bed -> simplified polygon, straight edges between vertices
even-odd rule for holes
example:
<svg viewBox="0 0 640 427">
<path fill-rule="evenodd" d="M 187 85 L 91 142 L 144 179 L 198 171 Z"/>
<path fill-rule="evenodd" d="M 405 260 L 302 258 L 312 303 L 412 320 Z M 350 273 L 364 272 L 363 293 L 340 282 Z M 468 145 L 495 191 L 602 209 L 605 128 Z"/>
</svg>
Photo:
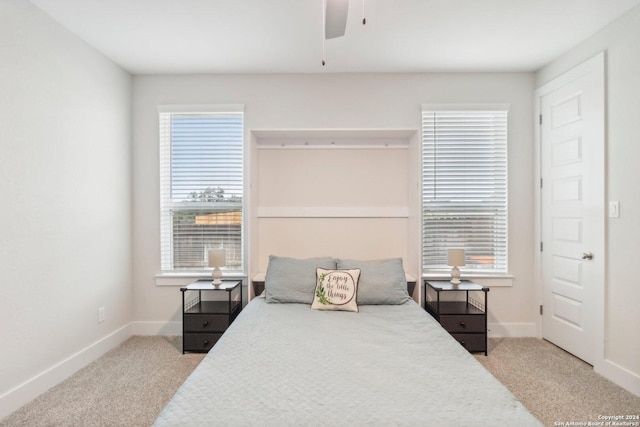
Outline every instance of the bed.
<svg viewBox="0 0 640 427">
<path fill-rule="evenodd" d="M 357 311 L 311 310 L 309 303 L 273 301 L 268 297 L 253 299 L 180 388 L 155 421 L 155 426 L 325 425 L 396 425 L 481 426 L 500 425 L 537 426 L 541 425 L 520 402 L 413 300 L 408 298 L 397 304 L 358 304 Z M 269 272 L 267 272 L 267 291 L 269 286 Z"/>
</svg>

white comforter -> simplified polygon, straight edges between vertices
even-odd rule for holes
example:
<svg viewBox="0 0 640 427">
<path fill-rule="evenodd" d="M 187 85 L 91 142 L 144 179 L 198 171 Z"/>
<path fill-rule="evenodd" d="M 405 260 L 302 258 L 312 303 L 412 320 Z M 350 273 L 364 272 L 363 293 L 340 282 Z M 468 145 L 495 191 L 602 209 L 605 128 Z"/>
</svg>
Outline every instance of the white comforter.
<svg viewBox="0 0 640 427">
<path fill-rule="evenodd" d="M 260 297 L 250 303 L 182 386 L 157 419 L 155 426 L 242 426 L 249 425 L 272 426 L 404 425 L 427 426 L 536 426 L 542 425 L 500 383 L 413 301 L 398 306 L 360 306 L 360 313 L 315 311 L 303 304 L 268 304 Z"/>
</svg>

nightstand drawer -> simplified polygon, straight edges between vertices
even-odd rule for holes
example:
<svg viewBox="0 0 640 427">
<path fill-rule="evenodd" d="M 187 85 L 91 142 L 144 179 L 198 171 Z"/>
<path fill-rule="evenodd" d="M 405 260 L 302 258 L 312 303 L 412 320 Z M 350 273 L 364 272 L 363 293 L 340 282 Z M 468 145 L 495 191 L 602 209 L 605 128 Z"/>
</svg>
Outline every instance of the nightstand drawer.
<svg viewBox="0 0 640 427">
<path fill-rule="evenodd" d="M 229 324 L 229 315 L 220 315 L 190 314 L 184 316 L 184 330 L 190 332 L 224 332 L 227 328 Z"/>
<path fill-rule="evenodd" d="M 223 334 L 192 334 L 186 333 L 183 338 L 184 340 L 184 351 L 192 351 L 196 352 L 201 351 L 209 351 L 217 341 Z"/>
<path fill-rule="evenodd" d="M 461 345 L 471 352 L 482 352 L 486 351 L 485 345 L 486 341 L 486 334 L 451 334 Z"/>
<path fill-rule="evenodd" d="M 440 315 L 440 322 L 444 329 L 452 333 L 485 333 L 485 316 L 471 315 Z"/>
</svg>

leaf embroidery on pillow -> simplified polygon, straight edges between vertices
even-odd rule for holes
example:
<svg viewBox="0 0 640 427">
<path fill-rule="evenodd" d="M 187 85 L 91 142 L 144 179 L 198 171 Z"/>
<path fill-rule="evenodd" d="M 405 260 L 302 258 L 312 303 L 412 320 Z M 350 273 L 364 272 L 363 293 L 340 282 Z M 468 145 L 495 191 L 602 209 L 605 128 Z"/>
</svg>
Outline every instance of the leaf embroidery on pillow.
<svg viewBox="0 0 640 427">
<path fill-rule="evenodd" d="M 326 296 L 325 289 L 323 285 L 325 275 L 324 273 L 319 275 L 318 280 L 318 285 L 316 291 L 316 297 L 318 297 L 318 302 L 319 302 L 324 305 L 330 305 L 331 303 L 327 298 Z"/>
</svg>

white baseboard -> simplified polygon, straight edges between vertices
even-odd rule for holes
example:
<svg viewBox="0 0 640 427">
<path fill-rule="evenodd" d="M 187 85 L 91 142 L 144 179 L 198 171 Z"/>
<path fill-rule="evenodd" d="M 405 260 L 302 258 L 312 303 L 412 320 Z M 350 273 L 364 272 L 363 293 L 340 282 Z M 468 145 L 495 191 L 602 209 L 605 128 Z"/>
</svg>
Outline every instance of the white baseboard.
<svg viewBox="0 0 640 427">
<path fill-rule="evenodd" d="M 136 321 L 132 323 L 133 327 L 132 329 L 133 335 L 150 336 L 182 336 L 182 322 L 170 321 L 171 322 L 159 321 Z"/>
<path fill-rule="evenodd" d="M 609 360 L 605 359 L 602 363 L 598 363 L 594 368 L 595 371 L 604 377 L 630 392 L 640 397 L 640 375 L 636 374 L 621 366 Z"/>
<path fill-rule="evenodd" d="M 79 370 L 86 366 L 110 350 L 116 347 L 132 336 L 132 331 L 131 324 L 128 324 L 72 355 L 43 372 L 37 375 L 0 396 L 0 420 L 1 420 L 38 396 L 69 377 Z"/>
<path fill-rule="evenodd" d="M 488 323 L 487 327 L 488 329 L 488 337 L 492 338 L 515 337 L 537 337 L 536 323 Z"/>
</svg>

